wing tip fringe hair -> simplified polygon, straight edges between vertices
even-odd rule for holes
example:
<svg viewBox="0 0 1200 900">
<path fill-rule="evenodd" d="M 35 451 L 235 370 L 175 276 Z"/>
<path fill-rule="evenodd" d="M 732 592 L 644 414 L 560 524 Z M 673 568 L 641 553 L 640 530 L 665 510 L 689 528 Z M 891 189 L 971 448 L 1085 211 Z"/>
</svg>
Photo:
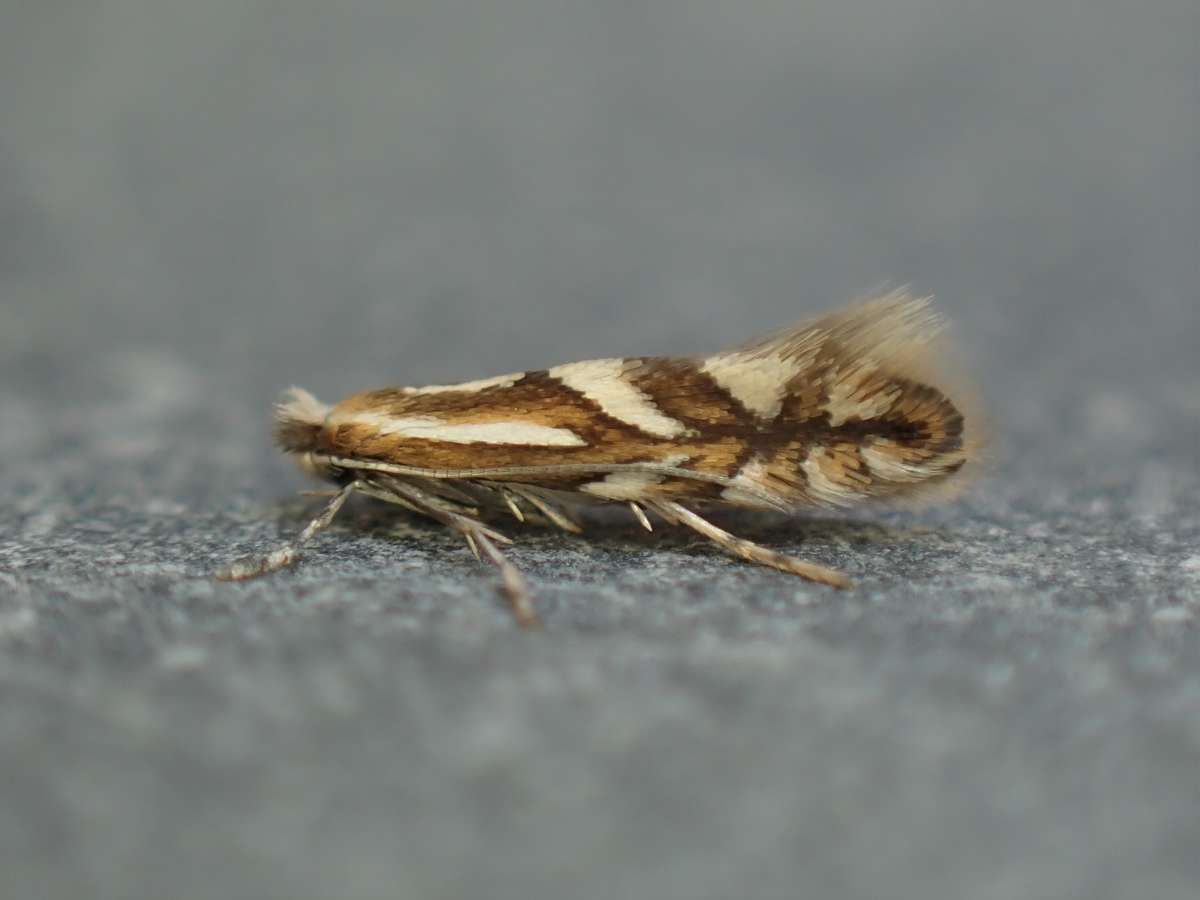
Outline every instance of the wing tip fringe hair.
<svg viewBox="0 0 1200 900">
<path fill-rule="evenodd" d="M 847 376 L 857 369 L 925 385 L 937 391 L 961 418 L 960 442 L 953 452 L 942 457 L 949 466 L 939 476 L 931 470 L 924 479 L 905 484 L 905 490 L 883 496 L 854 496 L 852 503 L 869 502 L 911 508 L 954 498 L 962 492 L 985 463 L 990 430 L 981 409 L 976 388 L 948 338 L 950 328 L 944 317 L 932 308 L 933 296 L 914 296 L 907 285 L 870 294 L 841 309 L 755 339 L 725 353 L 751 358 L 764 357 L 812 362 L 819 351 L 833 349 L 837 358 L 847 363 L 840 375 Z M 805 365 L 800 378 L 811 377 Z"/>
<path fill-rule="evenodd" d="M 906 493 L 886 499 L 887 505 L 911 508 L 952 499 L 960 494 L 987 463 L 987 449 L 990 443 L 990 426 L 984 414 L 977 387 L 967 374 L 960 354 L 951 340 L 953 329 L 944 317 L 932 308 L 933 295 L 914 296 L 906 285 L 877 295 L 830 315 L 823 321 L 854 355 L 870 358 L 894 375 L 933 387 L 948 400 L 962 418 L 961 444 L 956 455 L 963 463 L 946 477 L 931 479 L 912 485 Z"/>
<path fill-rule="evenodd" d="M 850 356 L 866 356 L 876 363 L 885 363 L 892 367 L 901 366 L 918 354 L 923 357 L 928 355 L 928 348 L 947 328 L 944 318 L 931 308 L 933 295 L 916 297 L 907 286 L 867 296 L 833 312 L 767 333 L 729 351 L 750 355 L 777 353 L 789 357 L 800 356 L 812 347 L 813 342 L 832 338 Z"/>
</svg>

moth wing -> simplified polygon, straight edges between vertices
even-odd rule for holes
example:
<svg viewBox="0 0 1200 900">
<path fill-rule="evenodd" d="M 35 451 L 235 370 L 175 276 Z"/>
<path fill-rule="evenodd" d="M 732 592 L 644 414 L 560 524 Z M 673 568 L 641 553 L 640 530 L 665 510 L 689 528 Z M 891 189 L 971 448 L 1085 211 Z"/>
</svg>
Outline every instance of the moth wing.
<svg viewBox="0 0 1200 900">
<path fill-rule="evenodd" d="M 794 505 L 847 506 L 872 498 L 910 499 L 947 486 L 949 478 L 977 456 L 983 442 L 973 392 L 962 377 L 943 338 L 945 323 L 930 307 L 930 298 L 916 298 L 903 288 L 765 336 L 702 360 L 699 365 L 760 419 L 761 428 L 771 435 L 733 477 L 735 489 L 726 493 L 729 500 L 743 506 L 740 487 L 759 487 L 789 498 Z"/>
</svg>

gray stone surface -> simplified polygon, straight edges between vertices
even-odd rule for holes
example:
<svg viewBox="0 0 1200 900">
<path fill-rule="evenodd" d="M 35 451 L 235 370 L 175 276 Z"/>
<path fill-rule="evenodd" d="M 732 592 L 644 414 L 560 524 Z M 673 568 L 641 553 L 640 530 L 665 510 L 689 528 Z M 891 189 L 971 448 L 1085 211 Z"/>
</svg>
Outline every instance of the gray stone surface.
<svg viewBox="0 0 1200 900">
<path fill-rule="evenodd" d="M 460 897 L 1187 898 L 1200 885 L 1200 417 L 1196 6 L 1190 2 L 957 2 L 560 4 L 298 3 L 99 1 L 13 5 L 0 32 L 0 867 L 3 897 Z M 298 381 L 327 399 L 371 385 L 449 381 L 594 355 L 703 351 L 832 306 L 889 278 L 937 292 L 982 388 L 996 435 L 989 474 L 962 501 L 939 509 L 741 523 L 767 543 L 845 567 L 859 586 L 840 594 L 734 563 L 682 533 L 641 534 L 624 519 L 598 523 L 587 541 L 528 531 L 512 554 L 531 575 L 546 628 L 521 634 L 466 549 L 432 526 L 356 501 L 295 570 L 244 586 L 213 583 L 206 573 L 232 556 L 266 548 L 304 523 L 301 481 L 269 448 L 264 414 L 280 388 Z"/>
</svg>

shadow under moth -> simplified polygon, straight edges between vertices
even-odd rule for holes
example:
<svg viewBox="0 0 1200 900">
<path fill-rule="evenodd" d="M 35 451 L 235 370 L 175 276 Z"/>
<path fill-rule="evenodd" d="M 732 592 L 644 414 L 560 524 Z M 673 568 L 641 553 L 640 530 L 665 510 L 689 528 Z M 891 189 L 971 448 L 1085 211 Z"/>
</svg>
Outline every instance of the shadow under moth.
<svg viewBox="0 0 1200 900">
<path fill-rule="evenodd" d="M 709 521 L 700 512 L 726 506 L 791 513 L 811 508 L 847 507 L 875 499 L 907 500 L 953 489 L 979 449 L 977 422 L 964 411 L 964 399 L 947 378 L 937 338 L 943 324 L 924 299 L 896 291 L 713 355 L 682 358 L 646 357 L 589 360 L 451 385 L 391 387 L 361 392 L 328 407 L 300 388 L 292 388 L 275 408 L 275 442 L 310 474 L 336 484 L 324 509 L 290 542 L 262 558 L 231 562 L 216 577 L 236 581 L 274 572 L 298 560 L 300 547 L 331 522 L 350 494 L 357 492 L 421 513 L 460 533 L 474 554 L 496 565 L 517 621 L 527 625 L 538 621 L 525 578 L 499 548 L 512 540 L 494 526 L 493 512 L 578 533 L 580 527 L 564 508 L 582 504 L 624 504 L 646 530 L 652 527 L 650 515 L 694 530 L 735 556 L 835 587 L 850 584 L 841 572 L 741 539 Z"/>
</svg>

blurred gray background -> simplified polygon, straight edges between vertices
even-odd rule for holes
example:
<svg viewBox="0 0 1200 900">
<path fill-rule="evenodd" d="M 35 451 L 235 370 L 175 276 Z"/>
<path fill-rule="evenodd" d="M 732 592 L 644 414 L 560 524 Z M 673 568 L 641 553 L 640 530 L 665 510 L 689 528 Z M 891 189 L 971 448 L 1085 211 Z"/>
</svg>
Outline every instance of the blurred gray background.
<svg viewBox="0 0 1200 900">
<path fill-rule="evenodd" d="M 296 2 L 104 0 L 8 3 L 0 36 L 0 895 L 7 897 L 948 897 L 1195 897 L 1200 835 L 1200 263 L 1200 9 L 1191 0 L 739 2 Z M 764 542 L 845 568 L 859 586 L 842 594 L 739 565 L 685 535 L 598 522 L 589 541 L 524 531 L 512 556 L 530 574 L 547 627 L 521 634 L 466 549 L 430 525 L 357 501 L 295 570 L 242 586 L 207 579 L 215 564 L 271 546 L 306 521 L 300 480 L 268 445 L 267 411 L 281 387 L 299 382 L 327 400 L 373 385 L 454 381 L 593 356 L 707 351 L 837 305 L 887 282 L 937 294 L 987 404 L 996 434 L 989 474 L 959 503 L 918 513 L 875 511 L 741 526 Z"/>
</svg>

